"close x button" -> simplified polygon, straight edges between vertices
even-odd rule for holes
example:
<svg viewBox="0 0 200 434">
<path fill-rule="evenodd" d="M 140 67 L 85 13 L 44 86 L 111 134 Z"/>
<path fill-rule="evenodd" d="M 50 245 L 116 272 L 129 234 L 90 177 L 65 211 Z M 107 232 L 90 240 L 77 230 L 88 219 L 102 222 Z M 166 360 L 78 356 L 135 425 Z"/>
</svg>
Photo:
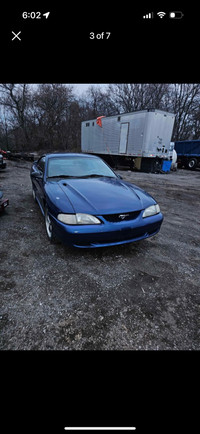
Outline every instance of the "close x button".
<svg viewBox="0 0 200 434">
<path fill-rule="evenodd" d="M 21 41 L 21 38 L 19 36 L 21 33 L 21 31 L 17 32 L 19 33 L 15 33 L 13 30 L 12 32 L 12 36 L 13 34 L 12 41 L 17 40 Z"/>
</svg>

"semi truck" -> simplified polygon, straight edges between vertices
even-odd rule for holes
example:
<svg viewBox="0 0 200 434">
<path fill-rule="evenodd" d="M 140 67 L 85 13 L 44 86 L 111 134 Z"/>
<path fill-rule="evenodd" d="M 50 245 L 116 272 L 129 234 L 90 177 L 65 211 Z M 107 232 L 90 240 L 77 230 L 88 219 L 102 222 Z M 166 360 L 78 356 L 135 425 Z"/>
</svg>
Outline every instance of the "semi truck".
<svg viewBox="0 0 200 434">
<path fill-rule="evenodd" d="M 195 170 L 198 167 L 200 167 L 200 140 L 187 140 L 183 141 L 175 141 L 174 144 L 174 149 L 176 150 L 177 154 L 177 163 L 179 167 L 184 167 L 191 170 Z"/>
<path fill-rule="evenodd" d="M 160 110 L 154 109 L 142 110 L 105 117 L 101 116 L 96 119 L 87 120 L 81 123 L 81 152 L 94 154 L 102 158 L 113 167 L 123 166 L 127 166 L 131 169 L 136 169 L 148 172 L 158 172 L 162 170 L 163 162 L 167 160 L 171 161 L 172 159 L 174 144 L 171 140 L 175 118 L 175 114 Z"/>
</svg>

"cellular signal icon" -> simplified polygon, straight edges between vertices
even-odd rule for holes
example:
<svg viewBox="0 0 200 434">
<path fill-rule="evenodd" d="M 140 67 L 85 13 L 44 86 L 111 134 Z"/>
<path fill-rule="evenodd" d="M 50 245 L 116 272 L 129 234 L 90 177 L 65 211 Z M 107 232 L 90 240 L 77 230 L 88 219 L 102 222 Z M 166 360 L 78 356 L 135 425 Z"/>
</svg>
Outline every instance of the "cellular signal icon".
<svg viewBox="0 0 200 434">
<path fill-rule="evenodd" d="M 154 15 L 152 11 L 151 13 L 149 13 L 145 15 L 143 15 L 143 19 L 152 19 Z"/>
</svg>

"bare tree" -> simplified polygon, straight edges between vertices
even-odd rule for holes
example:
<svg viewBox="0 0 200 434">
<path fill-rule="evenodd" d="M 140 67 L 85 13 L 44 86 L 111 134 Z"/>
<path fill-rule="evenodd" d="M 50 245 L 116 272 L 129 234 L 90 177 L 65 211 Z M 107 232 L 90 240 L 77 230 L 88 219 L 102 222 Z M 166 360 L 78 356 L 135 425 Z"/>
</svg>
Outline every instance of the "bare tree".
<svg viewBox="0 0 200 434">
<path fill-rule="evenodd" d="M 170 89 L 168 97 L 168 103 L 166 109 L 175 112 L 176 117 L 173 136 L 174 140 L 184 140 L 189 138 L 187 137 L 193 138 L 194 132 L 194 120 L 198 118 L 199 111 L 200 93 L 200 84 L 180 84 L 174 84 L 170 85 Z"/>
<path fill-rule="evenodd" d="M 91 85 L 87 90 L 85 98 L 81 98 L 83 99 L 78 101 L 82 107 L 85 114 L 86 118 L 91 119 L 101 115 L 108 116 L 113 114 L 113 110 L 112 103 L 109 98 L 109 96 L 107 90 L 97 85 Z"/>
<path fill-rule="evenodd" d="M 61 84 L 40 84 L 33 98 L 33 103 L 35 123 L 37 127 L 36 132 L 38 145 L 41 147 L 47 147 L 49 150 L 67 147 L 67 128 L 68 118 L 70 115 L 70 105 L 73 99 L 73 90 L 72 86 L 68 86 Z"/>
<path fill-rule="evenodd" d="M 13 130 L 14 136 L 15 134 L 16 145 L 21 147 L 22 149 L 28 146 L 29 141 L 29 137 L 27 125 L 27 117 L 30 93 L 28 84 L 1 84 L 0 89 L 1 93 L 0 102 L 4 107 L 5 111 L 5 117 L 7 118 L 7 122 Z"/>
<path fill-rule="evenodd" d="M 116 113 L 125 112 L 129 112 L 137 110 L 142 110 L 150 108 L 156 108 L 158 109 L 162 107 L 162 100 L 164 96 L 168 90 L 168 84 L 137 84 L 131 83 L 129 84 L 113 84 L 109 85 L 108 89 L 108 93 L 110 101 Z"/>
</svg>

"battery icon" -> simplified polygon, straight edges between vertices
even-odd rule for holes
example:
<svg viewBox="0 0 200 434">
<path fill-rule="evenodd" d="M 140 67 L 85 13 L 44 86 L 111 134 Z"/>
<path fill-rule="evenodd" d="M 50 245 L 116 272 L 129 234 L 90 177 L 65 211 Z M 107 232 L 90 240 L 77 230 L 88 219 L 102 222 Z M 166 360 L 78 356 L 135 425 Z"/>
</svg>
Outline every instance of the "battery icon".
<svg viewBox="0 0 200 434">
<path fill-rule="evenodd" d="M 180 19 L 185 15 L 180 11 L 174 11 L 169 13 L 169 18 L 174 19 Z"/>
</svg>

